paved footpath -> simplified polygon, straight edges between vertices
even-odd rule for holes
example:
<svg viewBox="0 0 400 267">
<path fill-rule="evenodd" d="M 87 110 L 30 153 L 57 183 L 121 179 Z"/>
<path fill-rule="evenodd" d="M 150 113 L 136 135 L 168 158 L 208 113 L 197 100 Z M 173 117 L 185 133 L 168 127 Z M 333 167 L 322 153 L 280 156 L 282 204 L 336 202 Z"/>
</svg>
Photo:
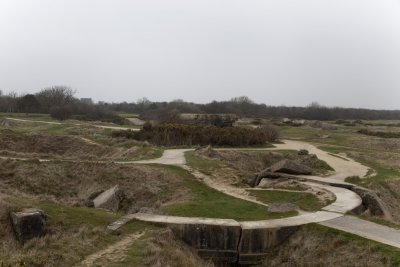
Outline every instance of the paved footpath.
<svg viewBox="0 0 400 267">
<path fill-rule="evenodd" d="M 395 247 L 400 248 L 400 230 L 399 230 L 382 225 L 374 223 L 369 221 L 363 220 L 353 216 L 346 215 L 337 218 L 320 223 L 321 225 L 333 228 L 350 233 L 381 243 Z"/>
<path fill-rule="evenodd" d="M 335 169 L 335 173 L 327 177 L 311 176 L 300 176 L 307 180 L 307 185 L 319 187 L 334 193 L 336 197 L 336 201 L 320 211 L 287 218 L 271 220 L 239 222 L 243 229 L 266 228 L 285 226 L 289 226 L 302 225 L 310 223 L 318 223 L 322 225 L 350 233 L 378 242 L 400 248 L 400 230 L 381 225 L 344 214 L 361 205 L 361 201 L 360 197 L 350 190 L 332 185 L 350 186 L 352 185 L 344 181 L 346 177 L 353 176 L 365 177 L 369 168 L 347 157 L 336 157 L 329 153 L 319 149 L 313 145 L 300 141 L 284 140 L 284 144 L 277 144 L 275 148 L 247 149 L 219 149 L 222 150 L 254 150 L 307 149 L 310 153 L 315 154 Z M 160 159 L 141 161 L 136 163 L 149 163 L 168 164 L 186 167 L 184 153 L 192 149 L 180 149 L 176 150 L 166 150 Z M 185 219 L 179 217 L 138 214 L 137 215 L 131 214 L 128 219 L 134 219 L 167 223 L 192 222 L 200 222 L 204 220 L 199 218 Z M 241 194 L 240 198 L 244 198 Z"/>
</svg>

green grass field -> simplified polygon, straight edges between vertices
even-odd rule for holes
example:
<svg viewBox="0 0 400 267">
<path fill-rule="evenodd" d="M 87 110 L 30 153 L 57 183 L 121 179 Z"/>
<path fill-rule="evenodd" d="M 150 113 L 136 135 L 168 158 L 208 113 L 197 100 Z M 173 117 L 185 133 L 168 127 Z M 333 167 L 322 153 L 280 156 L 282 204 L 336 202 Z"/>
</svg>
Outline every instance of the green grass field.
<svg viewBox="0 0 400 267">
<path fill-rule="evenodd" d="M 196 178 L 186 171 L 178 167 L 168 166 L 164 166 L 161 168 L 165 168 L 173 172 L 183 178 L 186 186 L 191 190 L 194 197 L 188 201 L 181 203 L 177 203 L 164 207 L 163 211 L 170 215 L 188 217 L 202 217 L 215 218 L 234 219 L 239 221 L 254 220 L 273 219 L 297 215 L 297 212 L 279 213 L 271 213 L 267 212 L 267 207 L 232 197 L 209 187 L 196 179 Z"/>
<path fill-rule="evenodd" d="M 314 195 L 310 193 L 304 192 L 291 192 L 275 190 L 249 190 L 250 195 L 254 196 L 260 201 L 267 204 L 274 203 L 292 203 L 298 205 L 302 210 L 309 211 L 317 211 L 330 204 L 328 203 L 323 203 Z"/>
</svg>

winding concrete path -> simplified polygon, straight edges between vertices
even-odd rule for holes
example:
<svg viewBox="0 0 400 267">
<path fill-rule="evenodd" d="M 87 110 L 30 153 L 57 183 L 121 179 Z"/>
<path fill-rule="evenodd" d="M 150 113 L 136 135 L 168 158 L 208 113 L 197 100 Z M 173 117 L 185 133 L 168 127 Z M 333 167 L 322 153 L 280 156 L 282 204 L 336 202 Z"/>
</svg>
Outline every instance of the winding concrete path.
<svg viewBox="0 0 400 267">
<path fill-rule="evenodd" d="M 122 221 L 127 220 L 134 219 L 165 224 L 218 224 L 223 225 L 227 223 L 234 225 L 239 224 L 242 229 L 264 229 L 280 227 L 298 226 L 311 223 L 316 223 L 350 233 L 378 242 L 400 248 L 400 231 L 395 229 L 360 219 L 356 217 L 345 215 L 347 213 L 359 207 L 362 203 L 361 198 L 354 192 L 345 188 L 353 185 L 344 181 L 348 176 L 354 176 L 365 177 L 369 170 L 369 168 L 347 157 L 338 157 L 319 149 L 313 145 L 301 141 L 285 140 L 283 144 L 277 144 L 275 148 L 243 149 L 218 149 L 221 150 L 264 150 L 307 149 L 310 153 L 315 154 L 322 160 L 326 161 L 330 166 L 334 168 L 335 172 L 327 177 L 311 176 L 298 176 L 308 181 L 304 184 L 314 187 L 318 187 L 331 192 L 336 196 L 336 201 L 317 212 L 308 213 L 286 218 L 269 220 L 237 222 L 233 220 L 200 218 L 192 218 L 149 214 L 137 213 L 128 215 L 122 218 Z M 203 181 L 208 185 L 220 191 L 235 197 L 260 204 L 259 202 L 243 193 L 243 189 L 232 186 L 221 186 L 216 182 L 210 180 L 210 177 L 192 169 L 186 165 L 184 153 L 193 149 L 179 149 L 177 150 L 166 150 L 161 158 L 156 159 L 136 162 L 146 164 L 154 163 L 180 166 L 191 172 L 196 177 Z M 116 222 L 119 227 L 126 222 L 121 223 L 120 225 Z"/>
</svg>

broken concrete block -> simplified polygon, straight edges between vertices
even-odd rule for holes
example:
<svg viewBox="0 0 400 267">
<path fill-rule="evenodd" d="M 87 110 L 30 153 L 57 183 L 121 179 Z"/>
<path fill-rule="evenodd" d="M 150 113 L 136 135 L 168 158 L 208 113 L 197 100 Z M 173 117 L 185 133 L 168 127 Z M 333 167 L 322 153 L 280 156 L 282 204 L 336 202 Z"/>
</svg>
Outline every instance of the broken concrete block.
<svg viewBox="0 0 400 267">
<path fill-rule="evenodd" d="M 312 174 L 312 169 L 304 165 L 303 165 L 291 160 L 286 159 L 281 161 L 280 161 L 270 167 L 271 172 L 278 172 L 290 174 L 299 175 L 308 175 Z"/>
<path fill-rule="evenodd" d="M 100 208 L 115 212 L 119 210 L 121 201 L 123 200 L 124 196 L 123 192 L 119 189 L 118 185 L 115 186 L 105 191 L 98 196 L 93 200 L 94 207 L 96 208 Z"/>
<path fill-rule="evenodd" d="M 26 209 L 20 212 L 11 212 L 10 215 L 14 231 L 18 240 L 23 243 L 33 238 L 38 237 L 44 236 L 46 233 L 46 220 L 47 216 L 44 212 L 38 209 Z"/>
</svg>

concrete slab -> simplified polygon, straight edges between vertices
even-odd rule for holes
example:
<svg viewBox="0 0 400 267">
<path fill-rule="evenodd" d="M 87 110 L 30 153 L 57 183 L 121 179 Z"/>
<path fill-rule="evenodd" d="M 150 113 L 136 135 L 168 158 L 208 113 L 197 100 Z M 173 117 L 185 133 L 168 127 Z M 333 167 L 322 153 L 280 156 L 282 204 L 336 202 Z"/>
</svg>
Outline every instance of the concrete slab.
<svg viewBox="0 0 400 267">
<path fill-rule="evenodd" d="M 371 222 L 357 218 L 357 217 L 347 215 L 319 223 L 322 225 L 350 233 L 378 242 L 398 248 L 400 248 L 400 230 L 399 230 L 382 225 Z"/>
<path fill-rule="evenodd" d="M 187 217 L 171 216 L 161 215 L 142 213 L 135 213 L 130 216 L 130 218 L 139 220 L 149 222 L 164 224 L 205 224 L 209 225 L 228 226 L 241 226 L 237 221 L 230 219 L 215 219 L 211 218 L 191 217 Z"/>
<path fill-rule="evenodd" d="M 297 216 L 279 219 L 268 220 L 254 221 L 245 221 L 239 222 L 243 229 L 255 229 L 257 228 L 262 229 L 273 228 L 286 227 L 304 225 L 304 224 L 321 222 L 329 220 L 343 216 L 342 214 L 325 211 L 317 211 L 319 212 L 309 213 Z"/>
</svg>

